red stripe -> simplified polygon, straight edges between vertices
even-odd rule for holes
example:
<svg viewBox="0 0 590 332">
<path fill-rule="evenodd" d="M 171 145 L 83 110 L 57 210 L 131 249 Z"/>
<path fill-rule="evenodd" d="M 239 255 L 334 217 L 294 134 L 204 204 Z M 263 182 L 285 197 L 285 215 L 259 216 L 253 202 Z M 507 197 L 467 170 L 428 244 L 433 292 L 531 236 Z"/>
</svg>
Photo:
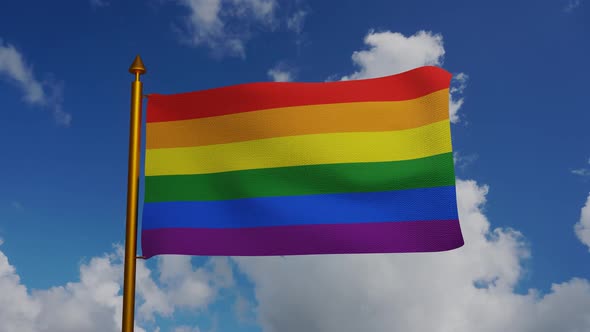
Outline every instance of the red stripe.
<svg viewBox="0 0 590 332">
<path fill-rule="evenodd" d="M 427 66 L 415 69 L 396 75 L 372 79 L 320 83 L 270 82 L 244 84 L 193 92 L 171 95 L 149 94 L 147 106 L 147 122 L 154 122 L 173 121 L 207 117 L 266 109 L 282 107 L 322 104 L 379 101 L 397 101 L 417 98 L 433 92 L 448 88 L 452 74 L 438 67 Z"/>
</svg>

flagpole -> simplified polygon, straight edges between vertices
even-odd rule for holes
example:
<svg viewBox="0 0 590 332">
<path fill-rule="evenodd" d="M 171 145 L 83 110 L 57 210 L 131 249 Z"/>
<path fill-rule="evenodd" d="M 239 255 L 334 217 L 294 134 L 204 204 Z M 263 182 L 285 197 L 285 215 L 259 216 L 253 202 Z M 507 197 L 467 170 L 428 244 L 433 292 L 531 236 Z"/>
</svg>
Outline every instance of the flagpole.
<svg viewBox="0 0 590 332">
<path fill-rule="evenodd" d="M 135 75 L 135 81 L 132 82 L 131 105 L 131 113 L 129 145 L 127 197 L 126 230 L 124 273 L 123 308 L 122 321 L 122 332 L 133 332 L 134 326 L 135 289 L 136 271 L 137 228 L 138 195 L 139 175 L 140 153 L 140 133 L 141 125 L 142 95 L 142 83 L 140 80 L 140 75 L 144 74 L 146 70 L 139 55 L 138 54 L 129 69 L 129 72 Z"/>
</svg>

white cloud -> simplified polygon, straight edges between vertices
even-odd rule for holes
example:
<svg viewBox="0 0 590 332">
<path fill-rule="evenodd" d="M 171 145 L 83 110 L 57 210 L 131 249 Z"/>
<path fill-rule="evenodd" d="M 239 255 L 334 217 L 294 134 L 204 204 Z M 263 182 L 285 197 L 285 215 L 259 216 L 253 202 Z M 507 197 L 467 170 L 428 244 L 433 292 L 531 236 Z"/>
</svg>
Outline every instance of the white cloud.
<svg viewBox="0 0 590 332">
<path fill-rule="evenodd" d="M 466 83 L 468 79 L 468 75 L 464 73 L 459 73 L 453 78 L 457 83 L 457 85 L 452 87 L 451 88 L 450 92 L 453 93 L 463 93 L 466 87 Z"/>
<path fill-rule="evenodd" d="M 456 99 L 451 95 L 449 102 L 449 111 L 450 121 L 453 123 L 458 123 L 459 121 L 458 110 L 463 106 L 464 100 L 465 99 L 461 98 Z"/>
<path fill-rule="evenodd" d="M 293 31 L 298 34 L 302 32 L 305 20 L 305 16 L 306 17 L 308 13 L 303 10 L 299 10 L 296 12 L 291 16 L 287 19 L 287 27 L 288 29 Z"/>
<path fill-rule="evenodd" d="M 468 166 L 472 164 L 478 159 L 478 155 L 476 154 L 470 154 L 466 155 L 458 151 L 454 151 L 453 154 L 454 163 L 456 167 L 463 169 L 467 168 Z"/>
<path fill-rule="evenodd" d="M 91 259 L 89 263 L 80 266 L 80 281 L 44 290 L 34 290 L 30 292 L 21 284 L 19 276 L 4 254 L 0 251 L 0 315 L 3 331 L 10 332 L 44 331 L 48 332 L 59 331 L 67 332 L 72 331 L 117 331 L 116 325 L 120 324 L 121 302 L 121 297 L 117 295 L 120 288 L 120 284 L 117 279 L 122 272 L 120 264 L 113 264 L 113 257 L 99 257 Z"/>
<path fill-rule="evenodd" d="M 450 93 L 450 103 L 449 107 L 450 113 L 450 120 L 452 123 L 456 123 L 460 122 L 460 118 L 458 112 L 464 103 L 463 93 L 467 85 L 468 75 L 462 72 L 453 77 L 451 84 Z"/>
<path fill-rule="evenodd" d="M 396 74 L 422 66 L 429 65 L 441 66 L 443 62 L 445 53 L 442 35 L 426 31 L 420 31 L 413 35 L 407 37 L 400 33 L 387 31 L 381 32 L 370 31 L 363 41 L 370 49 L 353 52 L 352 59 L 358 70 L 350 75 L 343 76 L 341 80 L 372 78 Z M 451 122 L 458 123 L 460 119 L 458 113 L 464 102 L 462 95 L 467 83 L 468 75 L 464 73 L 459 73 L 453 78 L 453 83 L 458 85 L 451 88 L 451 95 L 449 109 Z"/>
<path fill-rule="evenodd" d="M 166 296 L 166 301 L 172 305 L 193 308 L 204 306 L 210 302 L 214 295 L 214 291 L 209 285 L 209 275 L 204 268 L 193 269 L 190 256 L 163 256 L 158 258 L 158 268 L 160 272 L 160 283 L 167 285 Z"/>
<path fill-rule="evenodd" d="M 35 79 L 31 68 L 25 64 L 23 57 L 15 48 L 15 47 L 9 44 L 4 45 L 4 44 L 0 39 L 0 73 L 17 83 L 24 93 L 25 101 L 32 104 L 43 104 L 46 98 L 41 83 Z"/>
<path fill-rule="evenodd" d="M 489 187 L 472 182 L 459 180 L 457 184 L 461 225 L 466 243 L 463 247 L 452 251 L 436 253 L 373 255 L 291 256 L 286 259 L 278 257 L 236 257 L 239 267 L 254 281 L 260 322 L 266 332 L 323 331 L 408 331 L 481 331 L 486 332 L 515 331 L 585 331 L 590 329 L 590 282 L 581 278 L 553 285 L 549 294 L 542 296 L 535 289 L 524 295 L 516 294 L 515 287 L 523 273 L 522 263 L 530 254 L 521 234 L 513 230 L 504 228 L 491 229 L 490 223 L 483 212 Z"/>
<path fill-rule="evenodd" d="M 364 43 L 370 48 L 367 50 L 355 51 L 352 56 L 352 60 L 359 70 L 349 75 L 343 77 L 343 79 L 358 79 L 378 77 L 399 73 L 425 65 L 441 65 L 445 51 L 443 45 L 443 39 L 442 35 L 425 31 L 421 31 L 411 36 L 407 37 L 400 33 L 387 31 L 383 32 L 376 32 L 370 31 L 365 38 Z"/>
<path fill-rule="evenodd" d="M 572 174 L 585 177 L 590 176 L 590 168 L 583 167 L 581 168 L 571 170 L 571 172 Z M 590 164 L 590 157 L 587 162 Z"/>
<path fill-rule="evenodd" d="M 275 19 L 275 10 L 277 6 L 275 0 L 180 0 L 181 5 L 189 9 L 190 14 L 185 21 L 185 33 L 188 37 L 188 42 L 195 46 L 206 45 L 217 55 L 225 55 L 245 57 L 245 43 L 249 38 L 249 27 L 254 24 L 271 25 Z M 228 21 L 238 22 L 239 29 L 231 29 L 228 25 Z"/>
<path fill-rule="evenodd" d="M 13 266 L 8 263 L 8 258 L 0 251 L 0 292 L 3 296 L 0 296 L 0 322 L 2 322 L 3 329 L 7 332 L 31 332 L 36 331 L 35 319 L 39 314 L 41 307 L 39 303 L 28 295 L 25 287 L 20 283 L 20 279 Z"/>
<path fill-rule="evenodd" d="M 114 253 L 100 257 L 93 258 L 87 263 L 80 265 L 80 280 L 63 285 L 39 290 L 29 290 L 22 284 L 14 267 L 8 262 L 8 258 L 0 251 L 0 319 L 2 332 L 46 332 L 95 331 L 99 332 L 120 331 L 122 308 L 122 282 L 123 266 L 122 262 L 123 252 L 122 247 L 117 247 Z M 139 325 L 153 321 L 155 314 L 169 318 L 178 309 L 197 309 L 207 307 L 221 287 L 231 287 L 233 283 L 233 275 L 227 258 L 213 259 L 208 262 L 205 267 L 194 269 L 187 260 L 172 256 L 163 256 L 158 258 L 159 274 L 161 280 L 156 280 L 152 277 L 154 273 L 147 268 L 144 261 L 137 261 L 136 295 L 137 309 L 136 318 Z M 142 332 L 143 328 L 137 325 L 135 331 Z M 195 327 L 185 331 L 200 331 Z"/>
<path fill-rule="evenodd" d="M 584 176 L 590 176 L 590 169 L 586 168 L 578 168 L 580 169 L 575 169 L 571 170 L 571 173 L 575 175 Z"/>
<path fill-rule="evenodd" d="M 267 74 L 273 81 L 278 82 L 288 82 L 293 80 L 293 74 L 289 71 L 276 68 L 271 68 L 273 69 L 268 70 Z"/>
<path fill-rule="evenodd" d="M 138 267 L 136 273 L 136 292 L 142 295 L 144 301 L 140 305 L 136 306 L 137 316 L 140 319 L 146 321 L 154 321 L 154 315 L 158 314 L 165 317 L 168 317 L 172 315 L 174 311 L 174 306 L 169 299 L 168 295 L 160 288 L 152 277 L 152 273 L 142 262 Z"/>
<path fill-rule="evenodd" d="M 570 13 L 572 12 L 581 5 L 581 0 L 569 0 L 567 4 L 564 8 L 564 11 L 568 13 Z"/>
<path fill-rule="evenodd" d="M 244 16 L 252 15 L 256 18 L 264 22 L 270 23 L 274 18 L 274 12 L 278 4 L 277 4 L 275 0 L 232 0 L 233 5 L 236 6 L 239 15 Z"/>
<path fill-rule="evenodd" d="M 590 195 L 589 195 L 585 204 L 583 208 L 581 209 L 581 213 L 579 222 L 575 224 L 574 229 L 578 239 L 590 249 Z"/>
<path fill-rule="evenodd" d="M 276 82 L 288 82 L 293 81 L 296 77 L 296 72 L 297 72 L 296 68 L 290 65 L 284 61 L 280 61 L 272 68 L 267 71 L 267 74 L 270 79 Z"/>
<path fill-rule="evenodd" d="M 234 308 L 235 314 L 239 322 L 243 324 L 250 323 L 254 323 L 255 321 L 256 314 L 254 310 L 255 304 L 249 301 L 242 295 L 238 295 L 234 304 Z"/>
<path fill-rule="evenodd" d="M 229 288 L 235 285 L 235 281 L 233 275 L 233 271 L 228 257 L 211 257 L 207 266 L 212 272 L 211 278 L 211 282 L 218 288 Z"/>
<path fill-rule="evenodd" d="M 31 67 L 27 65 L 22 54 L 11 44 L 5 44 L 0 38 L 0 78 L 2 77 L 16 85 L 23 91 L 25 102 L 29 104 L 51 108 L 56 122 L 61 125 L 68 126 L 71 122 L 71 115 L 63 111 L 62 107 L 61 92 L 61 85 L 49 82 L 43 83 L 36 79 Z"/>
</svg>

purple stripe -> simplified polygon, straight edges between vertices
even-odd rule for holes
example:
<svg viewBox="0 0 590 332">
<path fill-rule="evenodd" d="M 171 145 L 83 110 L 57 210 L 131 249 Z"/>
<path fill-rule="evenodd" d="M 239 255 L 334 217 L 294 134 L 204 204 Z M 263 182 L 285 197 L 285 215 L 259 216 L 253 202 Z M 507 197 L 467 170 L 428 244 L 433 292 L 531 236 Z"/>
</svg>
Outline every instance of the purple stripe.
<svg viewBox="0 0 590 332">
<path fill-rule="evenodd" d="M 460 229 L 459 220 L 436 220 L 434 221 L 390 222 L 374 223 L 301 225 L 233 229 L 187 228 L 168 228 L 143 230 L 141 242 L 143 255 L 147 258 L 162 254 L 172 254 L 210 256 L 258 256 L 324 254 L 381 253 L 418 252 L 429 252 L 450 250 L 460 247 L 464 244 Z"/>
</svg>

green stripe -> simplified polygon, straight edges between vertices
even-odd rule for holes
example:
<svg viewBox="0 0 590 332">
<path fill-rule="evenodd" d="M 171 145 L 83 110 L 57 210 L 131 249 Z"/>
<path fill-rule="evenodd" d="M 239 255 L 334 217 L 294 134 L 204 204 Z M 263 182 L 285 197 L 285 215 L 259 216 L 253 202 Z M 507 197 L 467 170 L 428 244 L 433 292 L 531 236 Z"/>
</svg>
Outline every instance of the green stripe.
<svg viewBox="0 0 590 332">
<path fill-rule="evenodd" d="M 404 161 L 315 165 L 261 169 L 190 175 L 152 176 L 145 177 L 145 202 L 200 201 L 221 200 L 256 197 L 288 196 L 333 193 L 386 191 L 455 185 L 455 179 L 452 152 L 429 157 Z"/>
</svg>

